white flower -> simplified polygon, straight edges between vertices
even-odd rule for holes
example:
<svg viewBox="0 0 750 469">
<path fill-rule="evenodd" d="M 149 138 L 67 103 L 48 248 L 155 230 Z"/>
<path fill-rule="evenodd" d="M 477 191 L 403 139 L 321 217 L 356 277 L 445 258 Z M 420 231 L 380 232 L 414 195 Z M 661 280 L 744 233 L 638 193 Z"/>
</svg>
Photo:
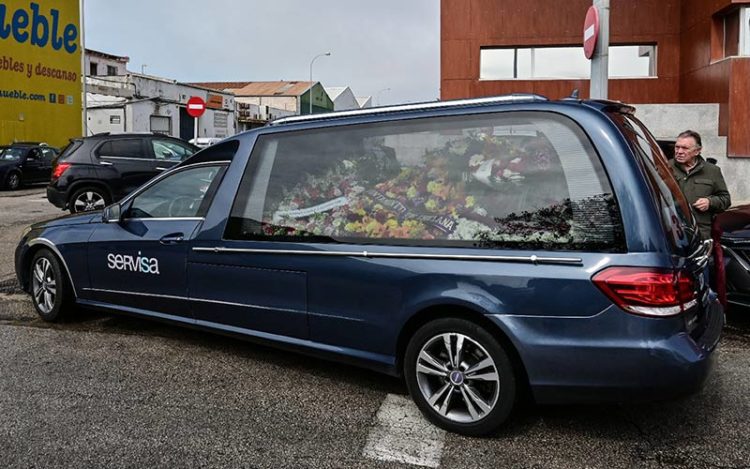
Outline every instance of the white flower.
<svg viewBox="0 0 750 469">
<path fill-rule="evenodd" d="M 449 235 L 449 239 L 466 240 L 473 240 L 477 239 L 481 233 L 489 233 L 489 227 L 481 223 L 463 218 L 459 218 L 455 230 Z"/>
<path fill-rule="evenodd" d="M 469 162 L 469 167 L 474 167 L 480 165 L 484 160 L 484 155 L 478 154 L 474 154 L 476 155 L 471 156 Z"/>
</svg>

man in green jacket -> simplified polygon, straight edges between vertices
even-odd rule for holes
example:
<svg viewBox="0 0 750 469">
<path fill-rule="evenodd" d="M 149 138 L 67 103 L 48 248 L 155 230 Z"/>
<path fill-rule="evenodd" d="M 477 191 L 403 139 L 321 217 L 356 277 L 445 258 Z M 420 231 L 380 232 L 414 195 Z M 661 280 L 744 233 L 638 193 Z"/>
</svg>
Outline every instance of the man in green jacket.
<svg viewBox="0 0 750 469">
<path fill-rule="evenodd" d="M 693 208 L 700 232 L 704 239 L 711 239 L 711 225 L 714 215 L 727 209 L 731 204 L 731 198 L 719 167 L 704 160 L 700 153 L 702 148 L 701 136 L 696 132 L 688 130 L 678 135 L 675 145 L 675 157 L 671 164 L 674 175 L 684 195 Z"/>
</svg>

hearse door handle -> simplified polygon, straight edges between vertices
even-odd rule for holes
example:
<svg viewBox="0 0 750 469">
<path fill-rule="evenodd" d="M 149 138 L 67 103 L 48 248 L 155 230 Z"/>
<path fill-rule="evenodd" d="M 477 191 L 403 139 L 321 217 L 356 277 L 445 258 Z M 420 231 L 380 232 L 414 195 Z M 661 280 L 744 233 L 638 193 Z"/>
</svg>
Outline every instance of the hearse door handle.
<svg viewBox="0 0 750 469">
<path fill-rule="evenodd" d="M 156 167 L 156 170 L 160 171 L 164 171 L 171 168 L 166 167 Z"/>
<path fill-rule="evenodd" d="M 101 160 L 100 165 L 105 166 L 112 166 L 113 164 L 114 163 L 103 161 L 102 162 Z"/>
<path fill-rule="evenodd" d="M 174 233 L 163 236 L 160 240 L 160 243 L 165 245 L 170 244 L 176 244 L 182 242 L 184 239 L 184 234 L 182 233 Z"/>
</svg>

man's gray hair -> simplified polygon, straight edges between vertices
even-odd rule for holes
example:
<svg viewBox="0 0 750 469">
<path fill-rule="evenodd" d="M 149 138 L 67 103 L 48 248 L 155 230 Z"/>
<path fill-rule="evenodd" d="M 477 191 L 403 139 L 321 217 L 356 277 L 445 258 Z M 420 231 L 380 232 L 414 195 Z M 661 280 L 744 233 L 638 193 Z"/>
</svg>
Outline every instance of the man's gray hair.
<svg viewBox="0 0 750 469">
<path fill-rule="evenodd" d="M 687 130 L 680 133 L 677 138 L 685 138 L 692 137 L 695 141 L 698 148 L 702 148 L 702 142 L 700 134 L 698 132 L 690 130 Z"/>
</svg>

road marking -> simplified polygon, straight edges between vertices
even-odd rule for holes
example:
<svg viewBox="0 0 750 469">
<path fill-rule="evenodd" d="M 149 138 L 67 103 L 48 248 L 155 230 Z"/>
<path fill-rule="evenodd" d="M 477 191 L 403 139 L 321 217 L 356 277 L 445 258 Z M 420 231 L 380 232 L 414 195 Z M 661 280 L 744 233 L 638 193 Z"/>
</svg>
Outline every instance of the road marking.
<svg viewBox="0 0 750 469">
<path fill-rule="evenodd" d="M 376 421 L 368 437 L 363 453 L 365 457 L 383 461 L 392 461 L 434 468 L 439 467 L 445 436 L 445 432 L 433 425 L 424 418 L 414 403 L 407 397 L 392 394 L 388 394 L 376 415 Z"/>
</svg>

